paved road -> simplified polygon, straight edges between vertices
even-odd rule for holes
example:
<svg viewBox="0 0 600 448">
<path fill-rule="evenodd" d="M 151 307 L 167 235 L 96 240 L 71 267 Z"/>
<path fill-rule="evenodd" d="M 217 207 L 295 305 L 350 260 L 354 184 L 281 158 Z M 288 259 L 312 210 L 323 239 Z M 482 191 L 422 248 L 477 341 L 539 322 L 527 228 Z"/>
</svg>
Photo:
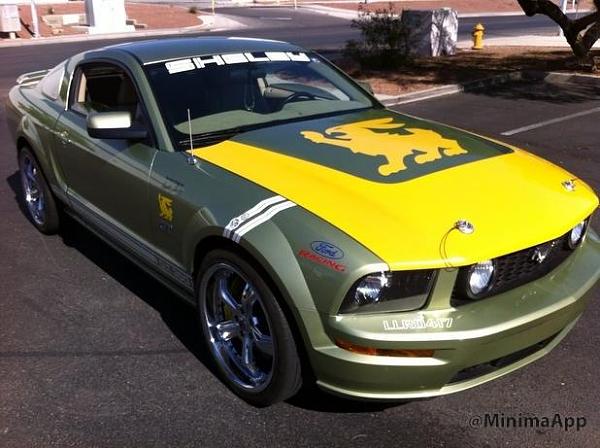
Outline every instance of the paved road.
<svg viewBox="0 0 600 448">
<path fill-rule="evenodd" d="M 244 28 L 224 32 L 200 33 L 202 35 L 218 35 L 268 38 L 293 42 L 306 47 L 319 50 L 340 50 L 348 39 L 356 39 L 360 37 L 359 32 L 351 28 L 348 20 L 328 16 L 303 9 L 281 8 L 257 8 L 221 8 L 219 12 L 244 24 Z M 125 41 L 132 38 L 102 41 L 84 41 L 56 44 L 46 44 L 42 46 L 32 46 L 0 48 L 0 80 L 8 83 L 24 72 L 50 67 L 77 52 Z M 489 36 L 519 35 L 525 33 L 552 33 L 555 27 L 548 26 L 548 19 L 541 17 L 528 18 L 524 16 L 512 16 L 510 17 L 494 17 L 483 20 L 490 31 Z M 467 38 L 473 26 L 480 18 L 461 18 L 460 38 Z"/>
<path fill-rule="evenodd" d="M 219 8 L 218 13 L 228 15 L 253 29 L 260 29 L 260 33 L 266 32 L 262 28 L 277 28 L 272 31 L 266 31 L 271 38 L 286 40 L 321 49 L 337 49 L 342 48 L 347 40 L 358 37 L 358 33 L 349 27 L 350 20 L 336 18 L 317 13 L 301 8 L 297 10 L 290 8 L 257 8 L 239 7 L 235 8 Z M 530 18 L 523 15 L 513 16 L 475 17 L 459 18 L 458 40 L 470 39 L 473 27 L 478 23 L 483 23 L 486 29 L 486 37 L 505 37 L 527 35 L 552 35 L 557 33 L 557 26 L 547 17 L 538 15 Z M 304 31 L 298 33 L 299 28 Z M 575 17 L 574 13 L 569 16 Z"/>
<path fill-rule="evenodd" d="M 17 179 L 15 157 L 4 123 L 4 108 L 0 107 L 0 408 L 0 447 L 80 446 L 84 447 L 291 446 L 322 447 L 334 446 L 473 447 L 525 446 L 530 447 L 600 447 L 599 387 L 600 353 L 597 348 L 600 303 L 595 301 L 574 330 L 556 350 L 538 362 L 507 377 L 457 395 L 393 406 L 356 404 L 314 392 L 268 409 L 254 409 L 232 396 L 213 374 L 199 343 L 192 311 L 175 297 L 81 227 L 70 222 L 62 236 L 43 237 L 33 229 L 16 204 Z M 600 90 L 588 86 L 517 84 L 487 92 L 451 96 L 403 106 L 398 109 L 494 136 L 520 127 L 587 111 L 600 105 Z M 573 170 L 600 191 L 600 156 L 597 145 L 597 114 L 591 113 L 577 119 L 504 137 Z M 0 98 L 4 97 L 16 74 L 56 62 L 74 50 L 74 45 L 21 48 L 15 51 L 0 50 Z M 580 433 L 561 429 L 506 429 L 472 428 L 469 422 L 487 412 L 516 418 L 520 415 L 587 417 L 587 425 Z"/>
<path fill-rule="evenodd" d="M 532 18 L 528 18 L 523 15 L 516 15 L 512 16 L 474 17 L 460 18 L 459 32 L 460 38 L 468 38 L 474 25 L 480 22 L 484 24 L 489 35 L 495 37 L 529 34 L 551 34 L 556 32 L 556 27 L 551 20 L 544 16 L 536 16 Z M 257 19 L 265 17 L 265 10 L 284 11 L 284 15 L 294 14 L 294 9 L 287 7 L 282 8 L 276 7 L 256 7 L 241 6 L 231 7 L 229 2 L 216 1 L 217 12 L 234 15 L 242 18 Z M 208 0 L 194 1 L 144 0 L 145 3 L 170 3 L 182 5 L 188 7 L 194 4 L 204 11 L 210 11 L 212 2 Z M 570 13 L 569 16 L 573 18 L 580 17 L 582 14 Z M 300 8 L 300 12 L 308 12 L 308 9 Z M 515 10 L 519 9 L 515 1 Z M 279 12 L 275 12 L 276 15 L 283 15 Z M 308 4 L 307 8 L 312 7 Z"/>
<path fill-rule="evenodd" d="M 223 7 L 218 9 L 219 14 L 226 16 L 242 24 L 244 28 L 215 33 L 198 33 L 202 35 L 212 34 L 260 37 L 288 41 L 310 48 L 322 50 L 340 50 L 349 39 L 358 39 L 360 35 L 358 30 L 350 28 L 350 20 L 333 17 L 302 8 L 295 10 L 289 7 Z M 517 36 L 527 34 L 549 35 L 556 33 L 556 27 L 546 16 L 536 16 L 532 18 L 522 16 L 478 17 L 461 18 L 459 22 L 459 40 L 470 39 L 473 26 L 481 21 L 486 27 L 486 37 L 496 37 Z M 55 53 L 59 53 L 61 58 L 78 51 L 105 45 L 119 41 L 112 40 L 108 41 L 84 41 L 73 44 L 62 44 L 59 49 L 49 49 L 48 60 L 54 62 L 59 60 L 51 57 Z M 0 52 L 11 56 L 3 59 L 9 61 L 15 51 L 0 47 Z M 30 52 L 20 49 L 15 52 L 22 58 Z"/>
</svg>

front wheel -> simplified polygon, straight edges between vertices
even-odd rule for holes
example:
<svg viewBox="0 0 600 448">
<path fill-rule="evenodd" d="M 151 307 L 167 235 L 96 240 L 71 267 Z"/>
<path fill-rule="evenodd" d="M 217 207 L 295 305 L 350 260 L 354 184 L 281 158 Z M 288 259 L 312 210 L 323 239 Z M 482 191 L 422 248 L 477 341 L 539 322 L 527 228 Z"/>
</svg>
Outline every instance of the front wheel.
<svg viewBox="0 0 600 448">
<path fill-rule="evenodd" d="M 293 335 L 286 318 L 273 293 L 261 276 L 246 260 L 232 252 L 221 250 L 214 250 L 205 257 L 198 273 L 198 309 L 205 340 L 223 380 L 238 395 L 253 405 L 266 406 L 289 398 L 297 392 L 301 384 L 301 368 Z"/>
</svg>

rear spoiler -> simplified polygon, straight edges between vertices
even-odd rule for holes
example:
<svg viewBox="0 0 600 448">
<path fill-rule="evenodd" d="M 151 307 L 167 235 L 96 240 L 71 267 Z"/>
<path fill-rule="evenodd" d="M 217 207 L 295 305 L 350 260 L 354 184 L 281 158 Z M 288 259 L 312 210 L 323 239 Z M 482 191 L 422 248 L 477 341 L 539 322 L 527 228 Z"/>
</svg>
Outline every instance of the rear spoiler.
<svg viewBox="0 0 600 448">
<path fill-rule="evenodd" d="M 23 74 L 17 78 L 16 83 L 23 86 L 28 86 L 37 84 L 41 79 L 47 75 L 50 70 L 46 69 L 47 70 L 42 70 Z"/>
</svg>

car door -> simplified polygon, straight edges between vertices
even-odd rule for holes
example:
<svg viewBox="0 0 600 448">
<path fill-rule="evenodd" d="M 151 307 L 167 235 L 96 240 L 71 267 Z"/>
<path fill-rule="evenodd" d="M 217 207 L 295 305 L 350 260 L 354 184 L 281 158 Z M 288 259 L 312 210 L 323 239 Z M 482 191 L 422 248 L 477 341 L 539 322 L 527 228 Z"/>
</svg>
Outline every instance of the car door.
<svg viewBox="0 0 600 448">
<path fill-rule="evenodd" d="M 135 249 L 139 242 L 147 239 L 149 230 L 148 217 L 148 186 L 147 179 L 156 150 L 150 131 L 147 139 L 140 140 L 100 139 L 89 137 L 86 121 L 90 113 L 125 111 L 130 112 L 133 122 L 143 126 L 150 126 L 143 103 L 133 80 L 126 70 L 116 63 L 104 62 L 81 63 L 75 70 L 67 107 L 57 123 L 58 146 L 57 151 L 68 188 L 68 195 L 72 208 L 87 221 Z"/>
</svg>

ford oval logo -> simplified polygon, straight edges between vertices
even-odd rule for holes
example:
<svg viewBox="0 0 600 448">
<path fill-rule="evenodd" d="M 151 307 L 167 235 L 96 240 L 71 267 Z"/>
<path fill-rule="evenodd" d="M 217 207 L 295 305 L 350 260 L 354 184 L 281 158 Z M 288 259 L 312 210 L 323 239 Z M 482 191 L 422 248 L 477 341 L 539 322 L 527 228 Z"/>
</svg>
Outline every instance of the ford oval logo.
<svg viewBox="0 0 600 448">
<path fill-rule="evenodd" d="M 344 257 L 344 253 L 343 250 L 330 243 L 322 241 L 315 241 L 311 243 L 311 247 L 314 252 L 324 257 L 331 259 L 340 259 Z"/>
</svg>

